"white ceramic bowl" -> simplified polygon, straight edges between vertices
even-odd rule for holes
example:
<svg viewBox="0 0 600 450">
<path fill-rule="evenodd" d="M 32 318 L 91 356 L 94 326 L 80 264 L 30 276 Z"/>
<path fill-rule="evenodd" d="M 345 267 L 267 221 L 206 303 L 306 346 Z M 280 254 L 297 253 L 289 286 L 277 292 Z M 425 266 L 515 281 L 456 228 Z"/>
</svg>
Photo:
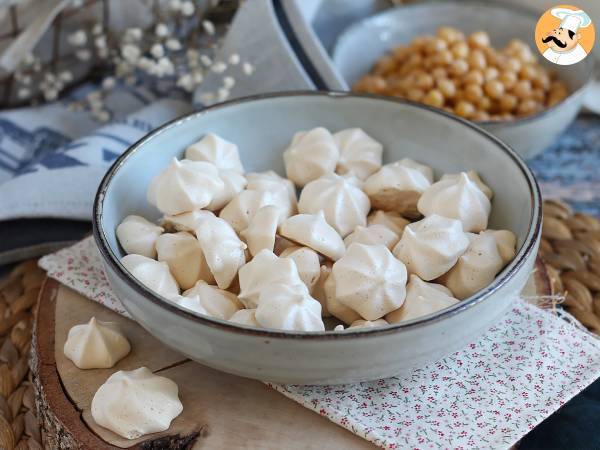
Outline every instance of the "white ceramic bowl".
<svg viewBox="0 0 600 450">
<path fill-rule="evenodd" d="M 522 7 L 503 3 L 466 0 L 458 1 L 441 1 L 437 0 L 389 9 L 353 24 L 340 34 L 333 50 L 333 64 L 349 88 L 365 74 L 369 72 L 379 58 L 400 44 L 407 44 L 417 36 L 435 33 L 440 26 L 452 26 L 466 33 L 482 30 L 490 35 L 492 46 L 502 47 L 515 37 L 531 46 L 533 51 L 537 52 L 534 40 L 534 33 L 539 14 Z M 579 63 L 571 66 L 560 66 L 550 63 L 539 54 L 539 61 L 567 84 L 570 94 L 563 102 L 533 115 L 508 121 L 485 121 L 478 124 L 511 146 L 524 158 L 529 158 L 539 153 L 555 142 L 573 120 L 581 108 L 584 94 L 592 79 L 593 63 L 591 56 Z"/>
<path fill-rule="evenodd" d="M 479 128 L 461 119 L 424 106 L 382 97 L 336 93 L 303 92 L 275 95 L 266 95 L 232 101 L 180 118 L 157 129 L 128 149 L 113 165 L 101 183 L 94 205 L 94 234 L 112 288 L 132 316 L 147 330 L 169 346 L 197 361 L 220 370 L 257 379 L 300 384 L 331 384 L 374 379 L 398 374 L 434 361 L 457 350 L 494 323 L 509 306 L 512 294 L 522 289 L 533 267 L 539 241 L 541 219 L 539 190 L 534 177 L 524 163 L 509 147 Z M 438 177 L 443 173 L 475 168 L 495 192 L 490 227 L 511 229 L 518 236 L 518 254 L 492 284 L 475 295 L 438 313 L 413 321 L 382 328 L 343 332 L 289 332 L 251 328 L 199 315 L 181 308 L 154 294 L 133 278 L 119 261 L 123 253 L 117 242 L 115 228 L 128 214 L 138 214 L 151 219 L 159 219 L 159 212 L 146 202 L 146 190 L 151 179 L 168 164 L 173 156 L 181 157 L 185 148 L 208 132 L 214 132 L 239 145 L 241 158 L 247 171 L 274 169 L 283 175 L 282 152 L 295 132 L 322 125 L 334 131 L 350 127 L 360 127 L 384 144 L 384 160 L 388 162 L 409 157 L 434 167 Z"/>
</svg>

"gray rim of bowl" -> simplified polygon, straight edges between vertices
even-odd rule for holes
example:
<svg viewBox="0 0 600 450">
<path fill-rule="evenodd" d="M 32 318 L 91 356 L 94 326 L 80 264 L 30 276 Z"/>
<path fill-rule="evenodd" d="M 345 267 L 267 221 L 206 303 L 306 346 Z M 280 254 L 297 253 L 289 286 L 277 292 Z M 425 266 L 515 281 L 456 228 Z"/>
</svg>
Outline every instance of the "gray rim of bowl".
<svg viewBox="0 0 600 450">
<path fill-rule="evenodd" d="M 368 94 L 357 94 L 344 91 L 290 91 L 250 96 L 232 100 L 211 106 L 199 111 L 182 116 L 164 124 L 148 134 L 129 147 L 111 166 L 101 181 L 94 201 L 92 222 L 94 239 L 104 260 L 126 284 L 132 288 L 145 299 L 184 318 L 201 323 L 208 326 L 238 333 L 260 336 L 268 338 L 309 339 L 323 340 L 332 339 L 349 339 L 359 336 L 363 337 L 394 333 L 436 322 L 457 314 L 483 301 L 506 283 L 524 264 L 528 256 L 535 250 L 537 239 L 541 230 L 541 195 L 536 179 L 519 155 L 505 143 L 473 123 L 454 115 L 423 104 L 385 96 Z M 528 183 L 532 206 L 528 232 L 523 244 L 513 259 L 496 277 L 490 285 L 456 304 L 438 312 L 405 323 L 391 324 L 389 326 L 340 332 L 331 331 L 319 332 L 300 332 L 255 328 L 197 314 L 179 306 L 169 300 L 154 293 L 130 274 L 110 247 L 102 226 L 103 201 L 107 190 L 113 177 L 126 162 L 128 158 L 156 136 L 187 121 L 214 111 L 245 103 L 287 97 L 324 97 L 342 101 L 346 98 L 361 98 L 407 105 L 418 109 L 422 109 L 459 123 L 493 142 L 497 148 L 505 152 L 519 168 Z"/>
<path fill-rule="evenodd" d="M 417 9 L 428 7 L 440 7 L 450 5 L 454 5 L 462 7 L 467 3 L 485 7 L 494 7 L 525 14 L 534 19 L 539 17 L 538 12 L 523 5 L 501 3 L 497 0 L 491 0 L 484 2 L 477 0 L 428 0 L 419 3 L 399 6 L 394 6 L 372 15 L 366 18 L 354 23 L 342 31 L 336 40 L 331 53 L 331 57 L 333 62 L 339 44 L 356 28 L 363 26 L 400 10 Z M 560 102 L 550 107 L 543 109 L 535 114 L 503 120 L 494 120 L 470 121 L 482 126 L 494 126 L 494 125 L 506 127 L 521 125 L 541 118 L 552 112 L 582 93 L 590 85 L 593 80 L 594 68 L 593 52 L 590 52 L 590 58 L 586 58 L 583 63 L 587 66 L 587 72 L 585 80 L 580 87 L 569 93 L 567 97 Z"/>
</svg>

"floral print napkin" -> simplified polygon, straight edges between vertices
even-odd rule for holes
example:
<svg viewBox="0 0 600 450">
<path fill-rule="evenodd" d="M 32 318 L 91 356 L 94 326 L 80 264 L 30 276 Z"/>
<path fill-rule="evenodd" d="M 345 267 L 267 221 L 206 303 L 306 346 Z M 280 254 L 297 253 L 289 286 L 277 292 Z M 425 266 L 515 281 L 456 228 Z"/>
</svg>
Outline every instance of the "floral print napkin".
<svg viewBox="0 0 600 450">
<path fill-rule="evenodd" d="M 413 371 L 411 375 L 348 385 L 310 386 L 267 384 L 295 401 L 381 447 L 390 449 L 485 448 L 508 448 L 571 398 L 600 376 L 600 340 L 571 324 L 516 297 L 512 309 L 477 341 L 436 363 Z M 123 315 L 127 314 L 120 302 L 111 291 L 103 271 L 101 260 L 92 238 L 88 238 L 73 246 L 42 258 L 40 264 L 50 276 L 83 295 Z"/>
</svg>

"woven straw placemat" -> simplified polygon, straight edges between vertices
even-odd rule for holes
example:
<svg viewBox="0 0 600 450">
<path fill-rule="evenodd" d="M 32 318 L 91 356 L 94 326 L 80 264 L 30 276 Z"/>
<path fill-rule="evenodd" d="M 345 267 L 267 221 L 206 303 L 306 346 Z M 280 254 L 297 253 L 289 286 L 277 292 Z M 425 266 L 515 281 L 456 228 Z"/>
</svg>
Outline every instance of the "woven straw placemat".
<svg viewBox="0 0 600 450">
<path fill-rule="evenodd" d="M 539 251 L 541 258 L 546 264 L 552 287 L 553 294 L 564 298 L 562 305 L 566 310 L 593 333 L 600 334 L 600 222 L 597 218 L 581 213 L 574 213 L 566 203 L 556 200 L 546 200 L 544 204 L 544 212 L 542 238 Z"/>
<path fill-rule="evenodd" d="M 0 449 L 12 450 L 43 449 L 43 436 L 36 413 L 34 391 L 28 364 L 33 320 L 33 310 L 46 273 L 37 267 L 38 261 L 30 260 L 15 267 L 8 277 L 0 281 Z M 544 219 L 540 254 L 549 274 L 556 303 L 561 303 L 568 312 L 594 333 L 600 334 L 600 220 L 588 215 L 573 212 L 569 206 L 558 200 L 544 201 Z"/>
<path fill-rule="evenodd" d="M 45 278 L 45 272 L 37 267 L 37 261 L 31 259 L 15 267 L 8 277 L 0 281 L 0 449 L 12 450 L 43 449 L 39 423 L 36 413 L 34 393 L 28 362 L 31 343 L 31 333 L 33 322 L 33 308 L 36 303 L 41 286 Z"/>
</svg>

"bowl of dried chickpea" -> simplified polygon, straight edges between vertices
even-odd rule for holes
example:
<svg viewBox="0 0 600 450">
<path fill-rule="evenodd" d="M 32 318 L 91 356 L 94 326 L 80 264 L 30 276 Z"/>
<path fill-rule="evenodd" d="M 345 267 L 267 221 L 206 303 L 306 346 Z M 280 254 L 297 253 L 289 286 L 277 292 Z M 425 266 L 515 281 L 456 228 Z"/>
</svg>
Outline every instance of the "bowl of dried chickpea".
<svg viewBox="0 0 600 450">
<path fill-rule="evenodd" d="M 347 88 L 354 91 L 401 98 L 439 108 L 475 122 L 510 145 L 525 158 L 532 157 L 551 145 L 574 119 L 581 107 L 584 92 L 592 77 L 592 58 L 571 66 L 560 66 L 552 64 L 539 55 L 533 41 L 535 27 L 539 14 L 517 6 L 475 1 L 437 1 L 392 8 L 353 24 L 340 34 L 333 50 L 333 62 Z"/>
</svg>

